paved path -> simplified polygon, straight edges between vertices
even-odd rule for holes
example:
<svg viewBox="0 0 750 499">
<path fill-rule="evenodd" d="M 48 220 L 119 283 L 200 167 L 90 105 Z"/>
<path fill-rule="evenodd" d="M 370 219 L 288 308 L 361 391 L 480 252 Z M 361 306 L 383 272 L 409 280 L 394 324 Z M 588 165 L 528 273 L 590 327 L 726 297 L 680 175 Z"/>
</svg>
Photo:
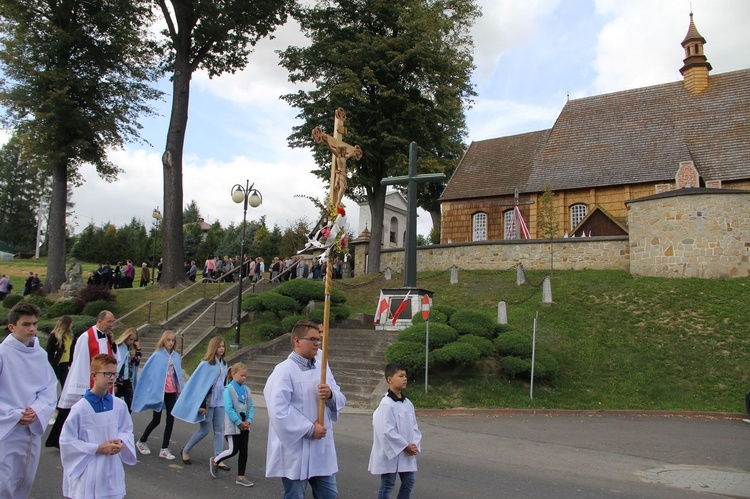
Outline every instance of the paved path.
<svg viewBox="0 0 750 499">
<path fill-rule="evenodd" d="M 483 415 L 452 416 L 430 413 L 420 415 L 420 427 L 424 435 L 423 450 L 413 498 L 660 498 L 750 497 L 750 426 L 738 419 L 640 416 L 627 414 Z M 257 407 L 250 443 L 248 477 L 257 484 L 250 490 L 234 485 L 234 472 L 223 473 L 219 479 L 209 477 L 207 462 L 211 445 L 208 437 L 192 451 L 194 465 L 186 466 L 178 459 L 170 463 L 153 455 L 139 457 L 139 465 L 126 468 L 128 497 L 197 498 L 216 496 L 278 498 L 281 492 L 279 479 L 263 479 L 267 425 L 265 408 Z M 367 411 L 347 410 L 335 430 L 340 470 L 338 479 L 341 498 L 375 497 L 379 480 L 366 472 L 371 440 L 371 414 Z M 43 449 L 40 467 L 32 494 L 35 498 L 60 497 L 62 471 L 56 449 Z M 176 455 L 195 427 L 177 420 L 171 448 Z M 148 422 L 150 414 L 134 414 L 137 438 Z M 152 450 L 157 448 L 163 425 L 153 433 L 150 442 Z M 237 467 L 234 457 L 227 464 Z M 256 407 L 263 401 L 255 395 Z"/>
</svg>

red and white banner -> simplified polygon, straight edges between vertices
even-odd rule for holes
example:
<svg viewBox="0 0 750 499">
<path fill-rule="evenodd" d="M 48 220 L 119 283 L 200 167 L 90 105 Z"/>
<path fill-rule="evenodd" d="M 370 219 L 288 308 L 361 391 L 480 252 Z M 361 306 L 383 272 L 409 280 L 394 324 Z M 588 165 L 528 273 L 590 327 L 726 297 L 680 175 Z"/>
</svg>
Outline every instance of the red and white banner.
<svg viewBox="0 0 750 499">
<path fill-rule="evenodd" d="M 373 324 L 378 324 L 380 321 L 381 315 L 387 310 L 388 306 L 388 301 L 381 290 L 376 312 L 374 317 Z"/>
<path fill-rule="evenodd" d="M 399 316 L 405 309 L 408 303 L 410 292 L 411 291 L 409 291 L 397 309 L 394 313 L 392 321 L 392 324 L 395 325 L 397 320 Z"/>
</svg>

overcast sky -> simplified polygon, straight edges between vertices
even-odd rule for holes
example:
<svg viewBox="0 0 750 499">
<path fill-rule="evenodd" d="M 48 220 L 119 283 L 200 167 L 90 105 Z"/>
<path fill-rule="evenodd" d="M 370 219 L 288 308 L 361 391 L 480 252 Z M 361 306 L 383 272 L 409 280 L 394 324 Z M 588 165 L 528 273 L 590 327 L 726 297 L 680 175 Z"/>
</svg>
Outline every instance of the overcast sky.
<svg viewBox="0 0 750 499">
<path fill-rule="evenodd" d="M 572 99 L 679 80 L 683 56 L 682 42 L 688 29 L 691 0 L 477 0 L 484 13 L 473 29 L 476 71 L 473 78 L 478 95 L 467 116 L 469 142 L 552 127 L 568 96 Z M 269 228 L 276 224 L 283 228 L 305 215 L 312 224 L 318 215 L 311 202 L 294 194 L 324 197 L 324 184 L 309 171 L 315 167 L 308 149 L 289 149 L 286 140 L 294 124 L 296 111 L 280 100 L 279 95 L 294 91 L 274 51 L 306 41 L 291 22 L 279 30 L 274 40 L 261 42 L 250 58 L 248 67 L 243 72 L 209 80 L 205 74 L 195 74 L 191 88 L 190 115 L 184 150 L 183 182 L 185 203 L 195 199 L 209 224 L 219 219 L 223 226 L 242 221 L 242 209 L 229 198 L 232 186 L 249 178 L 262 193 L 264 204 L 247 212 L 250 220 L 265 215 Z M 135 216 L 150 226 L 152 209 L 162 205 L 162 171 L 160 159 L 165 144 L 170 100 L 158 105 L 162 116 L 144 121 L 144 136 L 153 146 L 130 145 L 124 150 L 111 152 L 110 159 L 126 171 L 111 185 L 98 178 L 93 168 L 82 168 L 85 184 L 73 193 L 76 233 L 90 223 L 123 225 Z M 716 74 L 750 67 L 750 0 L 692 0 L 695 24 L 706 41 L 705 52 Z M 356 234 L 364 227 L 357 227 L 358 208 L 349 200 L 349 220 Z M 429 215 L 419 217 L 418 233 L 427 234 L 430 228 Z M 166 80 L 162 90 L 171 91 Z"/>
</svg>

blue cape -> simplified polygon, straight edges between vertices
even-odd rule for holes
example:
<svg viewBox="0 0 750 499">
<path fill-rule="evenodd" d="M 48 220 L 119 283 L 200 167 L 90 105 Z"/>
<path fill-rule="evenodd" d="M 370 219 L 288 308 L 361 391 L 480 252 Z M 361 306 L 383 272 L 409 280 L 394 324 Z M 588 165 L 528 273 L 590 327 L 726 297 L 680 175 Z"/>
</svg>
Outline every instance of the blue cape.
<svg viewBox="0 0 750 499">
<path fill-rule="evenodd" d="M 136 412 L 142 412 L 148 410 L 161 411 L 164 405 L 164 390 L 168 367 L 169 353 L 163 347 L 150 356 L 144 367 L 140 370 L 132 404 L 132 410 Z M 172 351 L 172 359 L 176 374 L 178 396 L 182 391 L 182 373 L 180 357 L 176 351 Z"/>
<path fill-rule="evenodd" d="M 201 361 L 192 375 L 188 380 L 172 411 L 174 417 L 189 423 L 197 423 L 205 420 L 205 415 L 201 415 L 198 411 L 206 396 L 220 374 L 220 369 L 221 365 L 227 365 L 223 362 L 212 365 L 207 361 Z"/>
</svg>

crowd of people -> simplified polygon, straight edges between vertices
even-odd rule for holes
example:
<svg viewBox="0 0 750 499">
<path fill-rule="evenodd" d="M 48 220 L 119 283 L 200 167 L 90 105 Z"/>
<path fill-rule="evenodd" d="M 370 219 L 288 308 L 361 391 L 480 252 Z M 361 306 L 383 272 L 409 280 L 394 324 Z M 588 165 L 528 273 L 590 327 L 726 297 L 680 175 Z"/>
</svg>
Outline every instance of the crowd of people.
<svg viewBox="0 0 750 499">
<path fill-rule="evenodd" d="M 113 289 L 132 288 L 136 275 L 136 269 L 131 259 L 127 259 L 124 265 L 120 260 L 113 268 L 109 262 L 98 264 L 98 268 L 93 272 L 89 272 L 86 284 L 93 286 L 101 286 Z M 140 276 L 140 287 L 147 286 L 151 280 L 151 271 L 147 263 L 143 262 L 141 265 Z M 162 265 L 163 263 L 161 259 L 157 266 L 156 273 L 157 282 L 161 277 Z"/>
<path fill-rule="evenodd" d="M 74 339 L 70 317 L 60 317 L 43 351 L 35 334 L 40 311 L 32 303 L 20 302 L 9 312 L 9 334 L 0 346 L 0 439 L 0 497 L 28 498 L 38 465 L 42 437 L 49 419 L 53 423 L 46 445 L 59 447 L 63 471 L 62 491 L 65 497 L 123 497 L 125 493 L 125 465 L 137 465 L 137 454 L 151 455 L 147 438 L 161 424 L 162 413 L 166 411 L 166 423 L 158 457 L 170 461 L 177 459 L 169 448 L 174 418 L 199 426 L 178 454 L 183 464 L 192 465 L 191 451 L 212 430 L 214 440 L 207 474 L 218 479 L 221 470 L 230 471 L 227 460 L 238 455 L 235 483 L 246 488 L 255 485 L 246 476 L 249 432 L 255 414 L 250 389 L 246 382 L 249 367 L 239 362 L 228 367 L 224 359 L 226 344 L 220 336 L 210 339 L 206 353 L 193 374 L 184 384 L 179 352 L 175 351 L 176 333 L 165 330 L 145 365 L 140 368 L 141 354 L 137 330 L 130 328 L 115 341 L 112 331 L 116 319 L 110 311 L 102 311 L 92 327 Z M 328 365 L 321 383 L 321 325 L 301 320 L 291 329 L 291 354 L 274 368 L 263 390 L 269 421 L 265 471 L 266 478 L 280 478 L 284 498 L 303 499 L 309 486 L 315 498 L 332 499 L 338 497 L 337 473 L 338 467 L 333 430 L 347 401 Z M 403 393 L 408 381 L 404 366 L 389 363 L 384 372 L 389 388 L 373 415 L 373 441 L 368 470 L 381 478 L 378 498 L 389 498 L 400 477 L 399 498 L 408 498 L 414 486 L 421 441 L 413 406 Z M 130 412 L 152 411 L 152 418 L 136 441 Z M 62 387 L 60 398 L 56 398 L 58 381 Z M 319 400 L 324 408 L 322 420 L 319 416 Z M 24 377 L 12 375 L 23 370 Z"/>
</svg>

